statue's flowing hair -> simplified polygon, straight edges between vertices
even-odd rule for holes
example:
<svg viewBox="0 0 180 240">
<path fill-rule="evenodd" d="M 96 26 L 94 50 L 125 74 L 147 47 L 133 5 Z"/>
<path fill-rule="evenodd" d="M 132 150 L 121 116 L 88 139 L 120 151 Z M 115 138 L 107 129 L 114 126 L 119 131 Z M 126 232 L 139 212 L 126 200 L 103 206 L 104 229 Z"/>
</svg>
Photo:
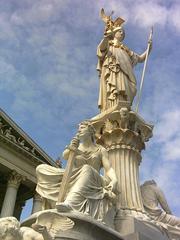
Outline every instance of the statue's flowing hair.
<svg viewBox="0 0 180 240">
<path fill-rule="evenodd" d="M 83 125 L 88 127 L 89 133 L 90 131 L 92 141 L 95 142 L 95 133 L 96 131 L 94 127 L 90 121 L 89 120 L 85 120 L 79 124 L 79 126 Z"/>
<path fill-rule="evenodd" d="M 20 233 L 20 224 L 16 218 L 14 217 L 3 217 L 5 218 L 0 218 L 0 238 L 1 240 L 5 240 L 8 234 L 9 235 L 10 235 L 14 237 L 14 239 L 18 239 L 18 240 L 22 239 L 22 237 Z"/>
</svg>

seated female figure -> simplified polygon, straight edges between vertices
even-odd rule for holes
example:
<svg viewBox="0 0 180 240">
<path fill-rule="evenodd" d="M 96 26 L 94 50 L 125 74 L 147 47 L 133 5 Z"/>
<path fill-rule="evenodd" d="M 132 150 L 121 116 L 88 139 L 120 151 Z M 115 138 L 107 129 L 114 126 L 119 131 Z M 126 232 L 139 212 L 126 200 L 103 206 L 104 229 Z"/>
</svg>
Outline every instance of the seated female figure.
<svg viewBox="0 0 180 240">
<path fill-rule="evenodd" d="M 40 195 L 51 203 L 51 207 L 54 207 L 56 202 L 57 204 L 58 211 L 78 211 L 89 215 L 98 220 L 103 220 L 106 214 L 111 207 L 116 195 L 115 195 L 117 183 L 116 175 L 109 161 L 107 151 L 101 146 L 96 144 L 94 140 L 94 134 L 95 132 L 93 126 L 88 122 L 86 121 L 80 124 L 78 134 L 78 138 L 74 138 L 71 143 L 71 145 L 76 146 L 76 151 L 72 173 L 69 181 L 69 185 L 67 190 L 65 200 L 63 203 L 57 203 L 59 191 L 58 191 L 60 186 L 64 170 L 55 168 L 44 164 L 37 166 L 37 177 L 38 181 L 36 190 Z M 64 159 L 68 160 L 70 148 L 66 148 L 63 154 Z M 106 178 L 100 175 L 101 168 L 104 169 Z"/>
</svg>

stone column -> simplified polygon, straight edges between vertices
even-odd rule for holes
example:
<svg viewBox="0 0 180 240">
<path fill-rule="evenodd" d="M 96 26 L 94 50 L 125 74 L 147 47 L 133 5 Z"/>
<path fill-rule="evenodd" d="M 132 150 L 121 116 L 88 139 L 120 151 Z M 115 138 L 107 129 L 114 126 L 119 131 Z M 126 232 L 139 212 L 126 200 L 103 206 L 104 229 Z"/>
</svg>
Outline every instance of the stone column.
<svg viewBox="0 0 180 240">
<path fill-rule="evenodd" d="M 37 193 L 35 193 L 34 196 L 33 201 L 32 214 L 34 213 L 42 210 L 42 200 L 41 196 Z"/>
<path fill-rule="evenodd" d="M 17 172 L 13 170 L 11 173 L 11 174 L 8 181 L 7 188 L 3 203 L 1 213 L 1 217 L 13 216 L 14 210 L 15 205 L 16 201 L 17 192 L 21 182 L 23 179 L 23 177 L 17 173 Z"/>
<path fill-rule="evenodd" d="M 112 166 L 116 173 L 118 180 L 118 189 L 119 193 L 117 203 L 117 209 L 121 211 L 122 214 L 129 215 L 137 215 L 140 213 L 145 213 L 143 205 L 140 191 L 139 178 L 139 165 L 141 160 L 141 156 L 140 151 L 144 148 L 144 144 L 141 139 L 141 138 L 136 132 L 126 129 L 116 128 L 110 132 L 106 132 L 101 136 L 101 140 L 104 146 L 107 150 L 109 154 L 109 159 L 111 162 Z"/>
<path fill-rule="evenodd" d="M 118 193 L 116 205 L 115 229 L 122 233 L 121 228 L 122 222 L 126 217 L 139 218 L 147 218 L 143 205 L 140 188 L 139 177 L 139 166 L 142 158 L 141 156 L 141 152 L 145 147 L 145 143 L 152 136 L 152 132 L 153 126 L 147 123 L 139 116 L 134 112 L 124 107 L 119 110 L 106 114 L 102 115 L 102 118 L 99 117 L 94 124 L 96 131 L 97 143 L 105 147 L 108 152 L 110 162 L 114 170 L 115 170 L 118 181 Z"/>
</svg>

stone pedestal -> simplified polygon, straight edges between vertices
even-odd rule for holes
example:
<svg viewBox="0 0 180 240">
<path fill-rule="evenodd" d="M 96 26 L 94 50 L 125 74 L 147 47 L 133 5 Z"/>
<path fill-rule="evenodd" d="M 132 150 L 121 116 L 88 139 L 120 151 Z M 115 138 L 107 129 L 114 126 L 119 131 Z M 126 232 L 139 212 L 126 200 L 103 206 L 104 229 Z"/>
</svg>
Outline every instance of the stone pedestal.
<svg viewBox="0 0 180 240">
<path fill-rule="evenodd" d="M 57 240 L 87 240 L 85 239 L 92 240 L 168 240 L 168 236 L 152 223 L 140 221 L 132 217 L 125 217 L 121 224 L 120 228 L 123 232 L 121 234 L 116 231 L 105 224 L 96 220 L 91 217 L 78 212 L 62 213 L 58 213 L 56 209 L 48 210 L 38 212 L 32 215 L 21 224 L 21 226 L 26 226 L 30 227 L 34 223 L 46 226 L 50 234 L 54 234 L 54 239 Z M 69 219 L 71 222 L 71 227 L 68 223 L 64 217 Z M 67 228 L 62 230 L 62 226 L 64 226 Z"/>
<path fill-rule="evenodd" d="M 36 213 L 32 215 L 21 224 L 21 226 L 26 226 L 31 227 L 32 224 L 36 222 L 38 224 L 46 226 L 50 234 L 55 233 L 53 237 L 54 237 L 55 240 L 111 240 L 124 240 L 124 238 L 117 232 L 108 226 L 102 223 L 95 220 L 87 215 L 80 213 L 76 212 L 66 213 L 57 213 L 57 209 L 53 209 L 51 210 L 47 210 L 39 212 Z M 68 223 L 66 221 L 64 225 L 64 222 L 63 217 L 67 217 L 73 223 L 72 226 L 65 230 L 65 229 L 61 230 L 63 225 L 67 227 Z M 51 231 L 52 228 L 52 232 Z"/>
<path fill-rule="evenodd" d="M 23 179 L 23 177 L 14 171 L 12 171 L 10 177 L 8 181 L 6 193 L 4 199 L 2 208 L 1 213 L 1 217 L 4 217 L 13 216 L 14 210 L 15 205 L 16 201 L 17 192 L 20 184 Z"/>
<path fill-rule="evenodd" d="M 119 229 L 119 232 L 121 232 L 122 236 L 127 240 L 167 240 L 169 239 L 168 236 L 165 231 L 161 230 L 163 229 L 155 225 L 155 223 L 152 223 L 148 221 L 141 221 L 133 217 L 124 216 L 126 217 L 121 217 L 120 221 L 115 221 L 115 227 Z"/>
</svg>

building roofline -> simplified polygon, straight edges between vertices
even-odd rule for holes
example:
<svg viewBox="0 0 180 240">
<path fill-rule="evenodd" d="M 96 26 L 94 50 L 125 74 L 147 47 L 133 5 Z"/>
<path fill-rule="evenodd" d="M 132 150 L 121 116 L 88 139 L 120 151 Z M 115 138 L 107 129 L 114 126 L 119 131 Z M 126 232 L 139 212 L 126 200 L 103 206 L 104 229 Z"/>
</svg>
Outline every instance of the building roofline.
<svg viewBox="0 0 180 240">
<path fill-rule="evenodd" d="M 9 117 L 5 111 L 1 108 L 0 109 L 0 117 L 1 115 L 3 119 L 4 117 L 4 120 L 8 122 L 18 133 L 21 136 L 33 147 L 37 150 L 40 155 L 42 155 L 42 157 L 51 165 L 57 166 L 55 165 L 57 165 L 53 159 L 36 143 L 26 132 L 25 134 L 25 131 L 13 121 L 11 117 Z"/>
</svg>

